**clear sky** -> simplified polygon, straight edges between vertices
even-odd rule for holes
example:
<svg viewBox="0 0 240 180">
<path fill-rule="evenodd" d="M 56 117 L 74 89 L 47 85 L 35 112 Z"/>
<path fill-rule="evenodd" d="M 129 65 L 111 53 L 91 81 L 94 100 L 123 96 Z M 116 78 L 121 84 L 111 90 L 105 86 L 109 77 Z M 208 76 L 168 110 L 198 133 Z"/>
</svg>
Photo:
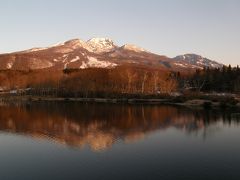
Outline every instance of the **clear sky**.
<svg viewBox="0 0 240 180">
<path fill-rule="evenodd" d="M 34 47 L 46 46 L 74 38 L 79 38 L 85 40 L 95 37 L 108 37 L 114 40 L 117 44 L 121 45 L 127 43 L 135 44 L 156 53 L 172 57 L 186 53 L 195 53 L 226 64 L 240 64 L 240 0 L 0 0 L 0 53 L 16 51 Z"/>
</svg>

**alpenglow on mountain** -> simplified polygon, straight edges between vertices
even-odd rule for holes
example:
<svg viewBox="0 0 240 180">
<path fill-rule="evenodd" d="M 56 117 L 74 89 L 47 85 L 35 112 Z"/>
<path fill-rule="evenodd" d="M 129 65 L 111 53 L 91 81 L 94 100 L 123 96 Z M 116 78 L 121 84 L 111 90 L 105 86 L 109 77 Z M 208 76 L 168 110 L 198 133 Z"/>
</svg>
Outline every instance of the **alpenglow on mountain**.
<svg viewBox="0 0 240 180">
<path fill-rule="evenodd" d="M 194 69 L 206 67 L 215 68 L 219 68 L 224 65 L 221 64 L 194 54 L 189 54 L 178 56 L 174 58 L 170 58 L 162 55 L 157 55 L 135 45 L 127 44 L 120 46 L 116 45 L 110 38 L 93 38 L 91 40 L 85 41 L 78 39 L 71 40 L 45 48 L 33 48 L 28 50 L 0 55 L 0 69 L 3 70 L 9 69 L 16 70 L 53 69 L 57 70 L 70 69 L 82 69 L 94 67 L 97 68 L 113 68 L 117 66 L 126 65 L 142 66 L 145 67 L 184 71 L 188 69 Z"/>
</svg>

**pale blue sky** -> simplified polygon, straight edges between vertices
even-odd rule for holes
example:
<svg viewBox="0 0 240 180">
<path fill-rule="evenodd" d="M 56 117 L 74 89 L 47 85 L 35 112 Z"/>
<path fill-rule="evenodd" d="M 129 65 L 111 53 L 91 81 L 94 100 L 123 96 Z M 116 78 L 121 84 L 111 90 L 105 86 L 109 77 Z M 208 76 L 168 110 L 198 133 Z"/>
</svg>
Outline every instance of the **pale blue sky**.
<svg viewBox="0 0 240 180">
<path fill-rule="evenodd" d="M 16 51 L 34 47 L 46 46 L 74 38 L 79 38 L 85 40 L 95 37 L 108 37 L 114 40 L 117 44 L 121 45 L 127 43 L 137 44 L 153 52 L 171 57 L 186 53 L 196 53 L 215 60 L 228 64 L 240 64 L 240 0 L 120 0 L 17 0 L 0 0 L 0 53 Z"/>
</svg>

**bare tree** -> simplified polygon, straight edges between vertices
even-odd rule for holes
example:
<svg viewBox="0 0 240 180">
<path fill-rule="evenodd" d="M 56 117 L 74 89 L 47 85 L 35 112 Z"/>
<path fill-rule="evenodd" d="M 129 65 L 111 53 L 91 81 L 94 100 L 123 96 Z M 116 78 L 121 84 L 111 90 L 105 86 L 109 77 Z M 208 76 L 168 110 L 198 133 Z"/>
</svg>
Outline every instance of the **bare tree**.
<svg viewBox="0 0 240 180">
<path fill-rule="evenodd" d="M 146 70 L 145 72 L 144 70 L 143 75 L 141 86 L 141 93 L 144 94 L 145 83 L 147 79 L 148 75 Z"/>
</svg>

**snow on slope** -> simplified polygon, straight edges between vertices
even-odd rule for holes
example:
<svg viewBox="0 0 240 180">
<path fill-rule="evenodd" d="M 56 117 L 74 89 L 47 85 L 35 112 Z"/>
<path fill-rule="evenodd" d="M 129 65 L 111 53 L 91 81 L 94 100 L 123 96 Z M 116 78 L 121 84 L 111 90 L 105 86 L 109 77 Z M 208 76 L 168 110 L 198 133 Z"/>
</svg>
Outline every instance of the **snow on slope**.
<svg viewBox="0 0 240 180">
<path fill-rule="evenodd" d="M 30 49 L 23 52 L 33 52 L 40 51 L 48 49 L 49 48 L 34 48 Z"/>
<path fill-rule="evenodd" d="M 117 66 L 117 64 L 106 61 L 101 61 L 94 57 L 88 57 L 88 61 L 86 62 L 82 62 L 82 66 L 81 64 L 80 69 L 83 69 L 91 67 L 104 68 L 112 68 L 116 66 Z"/>
<path fill-rule="evenodd" d="M 122 46 L 123 49 L 137 52 L 146 52 L 146 50 L 142 48 L 135 45 L 129 44 L 124 44 L 126 45 Z"/>
<path fill-rule="evenodd" d="M 79 58 L 81 57 L 77 56 L 73 59 L 69 61 L 71 62 L 75 62 L 81 59 Z"/>
</svg>

